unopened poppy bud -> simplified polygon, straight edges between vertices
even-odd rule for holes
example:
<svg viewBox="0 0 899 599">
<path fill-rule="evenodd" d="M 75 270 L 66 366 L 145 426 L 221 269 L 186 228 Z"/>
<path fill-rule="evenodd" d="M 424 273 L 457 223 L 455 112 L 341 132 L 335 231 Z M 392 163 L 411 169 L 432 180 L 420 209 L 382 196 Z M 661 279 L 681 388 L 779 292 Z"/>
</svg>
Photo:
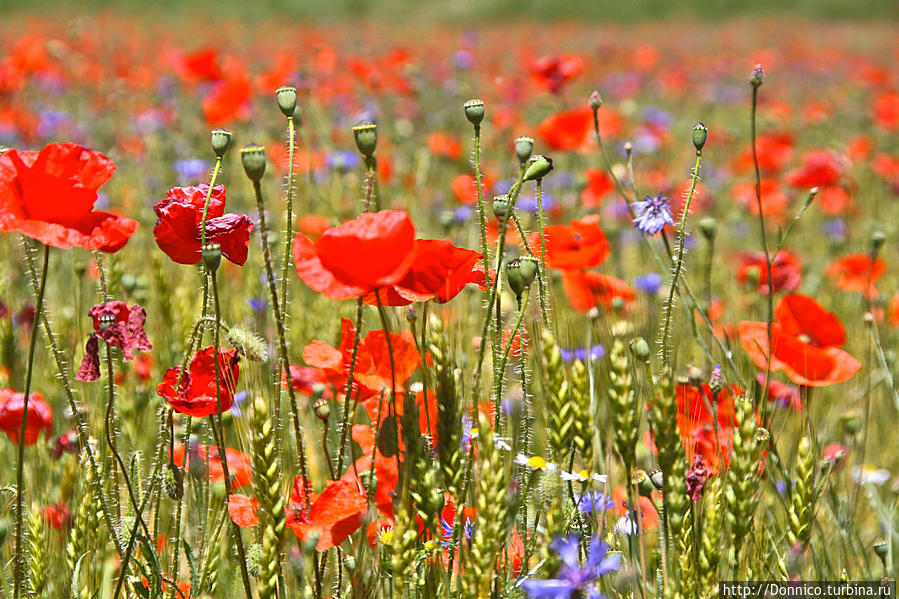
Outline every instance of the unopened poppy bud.
<svg viewBox="0 0 899 599">
<path fill-rule="evenodd" d="M 260 181 L 265 172 L 266 164 L 265 150 L 263 146 L 256 144 L 251 144 L 241 150 L 241 159 L 245 172 L 249 179 L 255 183 Z"/>
<path fill-rule="evenodd" d="M 701 121 L 693 127 L 692 136 L 694 146 L 697 152 L 701 152 L 706 142 L 708 133 L 708 129 Z"/>
<path fill-rule="evenodd" d="M 115 320 L 115 315 L 111 312 L 104 312 L 99 316 L 98 321 L 98 329 L 102 332 L 109 328 L 113 324 Z"/>
<path fill-rule="evenodd" d="M 501 221 L 508 216 L 509 210 L 509 200 L 507 196 L 495 196 L 493 200 L 493 212 L 496 218 Z"/>
<path fill-rule="evenodd" d="M 625 154 L 629 157 L 632 154 L 633 150 L 633 145 L 630 141 L 626 141 L 624 145 Z"/>
<path fill-rule="evenodd" d="M 663 490 L 664 486 L 664 475 L 660 469 L 655 469 L 649 472 L 649 477 L 652 484 L 657 490 Z"/>
<path fill-rule="evenodd" d="M 651 352 L 648 342 L 642 337 L 637 337 L 632 340 L 630 344 L 631 350 L 636 358 L 646 363 L 650 358 Z"/>
<path fill-rule="evenodd" d="M 211 143 L 214 153 L 219 157 L 223 157 L 230 146 L 232 139 L 232 132 L 222 129 L 216 129 L 211 132 Z"/>
<path fill-rule="evenodd" d="M 471 99 L 466 101 L 463 106 L 466 118 L 476 127 L 478 128 L 485 114 L 485 106 L 483 100 L 479 99 Z"/>
<path fill-rule="evenodd" d="M 525 181 L 530 181 L 544 178 L 553 168 L 553 163 L 551 159 L 543 155 L 536 155 L 531 158 L 525 171 L 524 178 Z"/>
<path fill-rule="evenodd" d="M 843 414 L 840 419 L 840 424 L 844 432 L 849 436 L 853 436 L 860 430 L 860 417 L 858 412 L 851 410 Z"/>
<path fill-rule="evenodd" d="M 589 105 L 593 111 L 597 111 L 601 107 L 603 102 L 600 94 L 598 90 L 594 90 L 591 94 L 589 98 Z"/>
<path fill-rule="evenodd" d="M 871 249 L 871 253 L 874 255 L 878 254 L 885 242 L 886 238 L 885 233 L 881 230 L 875 230 L 871 235 L 870 243 Z"/>
<path fill-rule="evenodd" d="M 538 267 L 537 261 L 533 258 L 528 256 L 521 258 L 517 258 L 511 261 L 506 264 L 506 273 L 508 282 L 510 287 L 520 302 L 524 291 L 528 289 L 532 283 L 537 273 Z"/>
<path fill-rule="evenodd" d="M 276 90 L 277 101 L 280 111 L 287 117 L 293 117 L 296 107 L 297 96 L 295 87 L 289 86 L 285 86 Z"/>
<path fill-rule="evenodd" d="M 356 125 L 352 129 L 356 145 L 360 153 L 367 159 L 371 159 L 376 149 L 377 143 L 377 125 L 369 121 L 363 121 Z"/>
<path fill-rule="evenodd" d="M 647 472 L 641 469 L 637 469 L 634 473 L 632 481 L 637 487 L 639 495 L 645 497 L 650 497 L 655 489 L 655 488 Z"/>
<path fill-rule="evenodd" d="M 534 144 L 534 139 L 529 136 L 520 136 L 515 139 L 515 152 L 518 159 L 521 164 L 526 163 L 532 155 Z"/>
<path fill-rule="evenodd" d="M 320 383 L 315 383 L 312 387 L 312 394 L 313 400 L 317 400 L 323 396 L 325 389 L 324 384 Z"/>
<path fill-rule="evenodd" d="M 763 84 L 765 77 L 765 73 L 763 68 L 761 64 L 757 64 L 751 71 L 750 80 L 751 85 L 755 88 L 759 87 Z"/>
<path fill-rule="evenodd" d="M 717 229 L 717 221 L 712 217 L 703 217 L 698 223 L 699 230 L 703 236 L 708 241 L 712 241 L 716 237 Z"/>
<path fill-rule="evenodd" d="M 203 246 L 201 250 L 203 261 L 208 270 L 212 273 L 216 272 L 221 262 L 222 253 L 219 244 L 212 243 L 208 243 Z"/>
<path fill-rule="evenodd" d="M 320 398 L 314 402 L 313 407 L 316 417 L 323 422 L 327 422 L 330 414 L 330 409 L 329 404 L 327 400 L 323 398 Z"/>
</svg>

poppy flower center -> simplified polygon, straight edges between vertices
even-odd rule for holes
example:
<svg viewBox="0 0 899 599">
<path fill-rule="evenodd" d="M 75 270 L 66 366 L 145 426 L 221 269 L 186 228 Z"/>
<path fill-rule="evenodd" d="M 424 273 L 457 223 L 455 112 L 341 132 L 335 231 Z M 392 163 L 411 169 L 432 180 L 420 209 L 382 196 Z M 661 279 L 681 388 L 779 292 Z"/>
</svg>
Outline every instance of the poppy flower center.
<svg viewBox="0 0 899 599">
<path fill-rule="evenodd" d="M 800 334 L 799 336 L 798 334 L 798 339 L 804 343 L 811 343 L 811 338 L 809 335 L 805 334 Z"/>
<path fill-rule="evenodd" d="M 98 321 L 98 325 L 101 332 L 106 330 L 110 326 L 114 323 L 115 319 L 115 315 L 111 312 L 105 312 L 99 316 Z"/>
</svg>

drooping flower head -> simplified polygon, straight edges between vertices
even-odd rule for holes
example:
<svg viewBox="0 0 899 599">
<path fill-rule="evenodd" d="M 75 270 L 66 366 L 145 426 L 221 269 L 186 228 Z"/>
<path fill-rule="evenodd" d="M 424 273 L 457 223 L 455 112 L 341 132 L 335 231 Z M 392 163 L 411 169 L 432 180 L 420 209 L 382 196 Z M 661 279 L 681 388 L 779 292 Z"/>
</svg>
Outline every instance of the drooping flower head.
<svg viewBox="0 0 899 599">
<path fill-rule="evenodd" d="M 221 413 L 231 408 L 239 374 L 239 357 L 236 350 L 225 350 L 220 348 L 217 357 L 219 368 L 219 385 L 217 390 L 216 383 L 215 350 L 212 345 L 197 352 L 192 358 L 187 372 L 181 373 L 181 366 L 167 369 L 162 382 L 157 387 L 157 393 L 167 401 L 175 411 L 195 417 L 208 416 L 219 412 L 218 407 L 219 398 L 221 403 Z"/>
<path fill-rule="evenodd" d="M 88 313 L 93 320 L 94 332 L 88 339 L 85 356 L 75 378 L 80 381 L 93 381 L 99 379 L 99 356 L 98 339 L 103 339 L 108 345 L 121 349 L 127 362 L 133 359 L 135 350 L 148 351 L 153 348 L 144 329 L 146 311 L 138 303 L 130 306 L 119 300 L 93 306 Z"/>
<path fill-rule="evenodd" d="M 634 227 L 646 235 L 654 235 L 661 231 L 666 225 L 675 226 L 670 206 L 670 199 L 660 193 L 653 196 L 645 196 L 644 200 L 633 202 L 631 205 L 634 210 Z"/>
<path fill-rule="evenodd" d="M 110 179 L 115 169 L 114 163 L 101 153 L 72 143 L 56 143 L 45 146 L 40 152 L 10 150 L 0 154 L 0 232 L 18 232 L 48 245 L 62 249 L 75 247 L 112 253 L 122 248 L 138 228 L 138 223 L 131 219 L 92 209 L 98 197 L 97 190 Z"/>
</svg>

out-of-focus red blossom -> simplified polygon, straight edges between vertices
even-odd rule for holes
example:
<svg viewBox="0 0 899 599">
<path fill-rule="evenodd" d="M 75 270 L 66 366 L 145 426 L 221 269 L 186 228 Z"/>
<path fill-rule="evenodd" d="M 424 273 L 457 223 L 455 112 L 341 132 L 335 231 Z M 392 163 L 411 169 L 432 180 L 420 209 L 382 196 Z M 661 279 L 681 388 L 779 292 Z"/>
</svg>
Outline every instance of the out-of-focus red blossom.
<svg viewBox="0 0 899 599">
<path fill-rule="evenodd" d="M 379 297 L 382 305 L 403 306 L 415 302 L 434 300 L 439 303 L 446 303 L 455 297 L 468 284 L 484 284 L 485 279 L 482 266 L 478 268 L 481 254 L 475 251 L 454 246 L 450 240 L 426 240 L 416 239 L 414 247 L 414 260 L 403 279 L 394 285 L 377 289 L 365 297 L 365 303 L 375 305 Z"/>
<path fill-rule="evenodd" d="M 314 531 L 320 535 L 315 551 L 322 552 L 340 544 L 362 525 L 367 508 L 367 502 L 365 496 L 355 482 L 345 480 L 329 481 L 321 494 L 316 496 L 310 492 L 310 509 L 305 508 L 307 503 L 300 477 L 296 477 L 287 511 L 287 525 L 301 541 L 305 541 L 308 535 Z"/>
<path fill-rule="evenodd" d="M 568 54 L 543 56 L 534 62 L 531 68 L 532 75 L 540 87 L 557 95 L 568 83 L 582 73 L 584 69 L 584 61 L 579 57 Z"/>
<path fill-rule="evenodd" d="M 142 383 L 145 383 L 150 380 L 153 364 L 153 359 L 151 354 L 147 353 L 142 353 L 134 361 L 132 365 L 132 369 L 138 381 Z"/>
<path fill-rule="evenodd" d="M 295 391 L 307 395 L 314 395 L 317 384 L 323 387 L 322 396 L 326 399 L 330 399 L 332 395 L 330 387 L 327 386 L 328 380 L 326 374 L 322 369 L 313 367 L 305 367 L 294 364 L 290 364 L 289 371 L 292 384 Z M 282 376 L 282 385 L 286 385 L 287 381 L 286 376 Z"/>
<path fill-rule="evenodd" d="M 430 435 L 433 443 L 438 442 L 437 425 L 437 405 L 433 392 L 428 389 L 427 398 L 427 405 L 425 405 L 425 393 L 421 383 L 412 385 L 412 391 L 414 395 L 414 403 L 418 413 L 419 430 L 422 435 Z M 387 398 L 382 399 L 378 396 L 369 398 L 362 403 L 372 423 L 377 423 L 380 415 L 381 423 L 390 416 L 390 412 Z M 405 407 L 405 402 L 397 400 L 395 417 L 397 418 L 398 442 L 399 451 L 403 453 L 405 446 L 402 434 L 403 427 L 400 418 L 404 415 Z"/>
<path fill-rule="evenodd" d="M 304 234 L 313 241 L 318 239 L 330 226 L 330 222 L 326 217 L 314 215 L 306 215 L 298 218 L 298 230 Z"/>
<path fill-rule="evenodd" d="M 427 138 L 427 147 L 433 155 L 446 158 L 450 160 L 457 160 L 461 157 L 462 151 L 462 146 L 459 138 L 443 132 L 433 132 Z"/>
<path fill-rule="evenodd" d="M 700 455 L 711 472 L 717 473 L 722 464 L 727 467 L 733 446 L 733 430 L 735 426 L 734 398 L 745 391 L 735 385 L 727 386 L 717 395 L 717 412 L 712 411 L 716 405 L 714 396 L 707 384 L 698 387 L 684 384 L 677 387 L 677 425 L 688 459 L 692 460 L 693 456 Z"/>
<path fill-rule="evenodd" d="M 154 237 L 159 247 L 174 261 L 181 264 L 198 264 L 202 258 L 202 233 L 203 211 L 208 194 L 209 200 L 206 223 L 206 243 L 219 245 L 223 256 L 235 264 L 242 265 L 246 262 L 250 235 L 255 225 L 243 214 L 225 214 L 226 191 L 223 185 L 214 186 L 210 195 L 208 184 L 203 183 L 195 187 L 178 187 L 168 190 L 166 198 L 153 205 L 158 218 L 154 228 Z"/>
<path fill-rule="evenodd" d="M 875 96 L 870 107 L 874 116 L 874 121 L 878 126 L 887 131 L 894 131 L 899 130 L 899 93 L 895 92 L 885 92 Z"/>
<path fill-rule="evenodd" d="M 887 312 L 887 322 L 894 327 L 899 327 L 899 293 L 895 293 L 889 300 Z"/>
<path fill-rule="evenodd" d="M 68 507 L 61 500 L 55 504 L 47 505 L 41 508 L 41 516 L 50 526 L 56 530 L 67 530 L 73 523 L 74 519 Z"/>
<path fill-rule="evenodd" d="M 80 381 L 93 381 L 99 379 L 99 356 L 97 338 L 103 339 L 109 346 L 118 348 L 123 352 L 125 361 L 131 361 L 134 357 L 134 350 L 147 351 L 153 348 L 144 329 L 146 310 L 138 304 L 130 306 L 119 300 L 93 306 L 87 314 L 92 318 L 95 333 L 89 337 L 84 358 L 75 378 Z"/>
<path fill-rule="evenodd" d="M 767 398 L 769 402 L 773 402 L 783 407 L 789 408 L 798 411 L 803 409 L 800 391 L 798 387 L 780 382 L 772 378 L 768 382 L 768 394 Z M 765 374 L 761 372 L 757 374 L 757 382 L 763 389 L 765 382 Z"/>
<path fill-rule="evenodd" d="M 837 287 L 843 291 L 855 291 L 863 294 L 869 298 L 877 297 L 878 292 L 874 284 L 885 274 L 887 267 L 886 261 L 879 257 L 873 260 L 869 254 L 853 254 L 844 256 L 830 263 L 825 270 L 825 274 L 834 279 Z"/>
<path fill-rule="evenodd" d="M 760 185 L 762 202 L 761 209 L 764 216 L 781 221 L 789 204 L 789 198 L 780 188 L 777 180 L 770 178 L 763 178 Z M 754 215 L 759 215 L 759 206 L 754 183 L 746 182 L 734 185 L 731 190 L 731 194 L 736 202 Z"/>
<path fill-rule="evenodd" d="M 80 450 L 79 438 L 77 429 L 73 428 L 54 438 L 53 443 L 53 447 L 51 453 L 54 459 L 59 459 L 65 453 L 78 453 Z"/>
<path fill-rule="evenodd" d="M 475 177 L 470 174 L 462 174 L 455 176 L 451 183 L 452 192 L 459 203 L 468 205 L 476 203 L 478 199 L 477 186 Z M 488 176 L 482 176 L 482 197 L 486 199 L 490 197 L 489 193 L 492 183 Z"/>
<path fill-rule="evenodd" d="M 837 442 L 826 445 L 822 453 L 822 458 L 833 465 L 833 469 L 839 469 L 844 465 L 850 450 L 844 445 Z"/>
<path fill-rule="evenodd" d="M 170 57 L 173 68 L 181 79 L 187 83 L 208 82 L 214 82 L 222 79 L 222 73 L 219 63 L 218 49 L 211 47 L 206 47 L 187 54 L 175 54 Z"/>
<path fill-rule="evenodd" d="M 207 474 L 209 482 L 216 483 L 224 481 L 224 470 L 217 447 L 198 444 L 192 444 L 190 449 L 187 453 L 187 467 L 193 472 L 200 471 Z M 230 448 L 225 449 L 229 473 L 232 480 L 232 489 L 237 489 L 250 485 L 253 481 L 252 462 L 249 456 L 237 450 Z M 185 458 L 185 446 L 178 445 L 173 449 L 171 457 L 173 462 L 180 468 Z M 207 460 L 209 465 L 208 473 L 205 471 Z"/>
<path fill-rule="evenodd" d="M 606 195 L 616 188 L 611 178 L 604 170 L 595 168 L 590 168 L 585 171 L 587 183 L 581 195 L 581 203 L 588 208 L 596 208 L 601 205 Z"/>
<path fill-rule="evenodd" d="M 396 392 L 402 392 L 407 381 L 420 364 L 421 359 L 410 331 L 404 331 L 400 334 L 390 333 L 390 349 L 388 345 L 384 330 L 373 330 L 360 339 L 357 351 L 354 372 L 354 393 L 357 386 L 362 393 L 361 400 L 377 395 L 382 391 L 389 392 L 395 376 Z M 327 381 L 335 386 L 341 394 L 346 390 L 349 367 L 352 360 L 355 335 L 355 328 L 351 319 L 345 318 L 341 320 L 341 339 L 339 348 L 335 348 L 319 340 L 314 340 L 303 349 L 303 359 L 307 365 L 321 369 Z M 392 371 L 389 352 L 392 347 L 394 368 Z"/>
<path fill-rule="evenodd" d="M 899 154 L 895 157 L 885 153 L 878 153 L 871 162 L 871 167 L 875 174 L 882 178 L 885 182 L 895 184 L 899 189 Z"/>
<path fill-rule="evenodd" d="M 162 381 L 156 388 L 158 394 L 165 399 L 175 411 L 195 417 L 201 417 L 219 413 L 218 406 L 220 400 L 221 412 L 229 411 L 233 403 L 233 397 L 239 375 L 239 355 L 235 349 L 226 350 L 219 348 L 218 354 L 219 386 L 216 385 L 215 349 L 213 345 L 196 352 L 191 360 L 188 371 L 181 375 L 179 384 L 180 365 L 167 370 Z"/>
<path fill-rule="evenodd" d="M 308 237 L 301 233 L 296 236 L 293 245 L 293 255 L 297 273 L 306 285 L 332 299 L 341 300 L 358 297 L 379 288 L 396 284 L 406 275 L 414 260 L 415 230 L 409 215 L 405 211 L 385 210 L 375 213 L 364 213 L 357 218 L 326 230 L 314 244 Z"/>
<path fill-rule="evenodd" d="M 787 173 L 787 181 L 795 187 L 806 189 L 814 187 L 821 188 L 838 185 L 848 165 L 848 158 L 833 151 L 825 150 L 815 150 L 808 153 L 804 156 L 803 165 L 798 169 Z"/>
<path fill-rule="evenodd" d="M 654 530 L 658 528 L 659 524 L 659 516 L 650 498 L 640 495 L 638 501 L 638 506 L 636 507 L 641 517 L 640 528 L 643 530 Z M 612 492 L 612 499 L 619 517 L 626 517 L 633 509 L 628 502 L 626 488 L 618 486 L 614 488 Z"/>
<path fill-rule="evenodd" d="M 573 308 L 579 312 L 586 313 L 598 306 L 610 308 L 615 298 L 620 298 L 627 304 L 636 299 L 636 292 L 626 282 L 611 276 L 592 271 L 563 271 L 562 277 L 563 287 Z"/>
<path fill-rule="evenodd" d="M 42 431 L 48 439 L 52 432 L 52 421 L 53 415 L 51 407 L 45 402 L 41 393 L 37 392 L 31 392 L 28 403 L 28 412 L 24 440 L 24 445 L 29 446 L 35 444 Z M 0 390 L 0 429 L 14 442 L 18 442 L 21 430 L 25 399 L 25 395 L 6 388 Z"/>
<path fill-rule="evenodd" d="M 756 150 L 760 170 L 767 174 L 779 174 L 794 157 L 794 136 L 788 132 L 770 132 L 759 135 L 756 140 Z M 739 172 L 749 171 L 753 166 L 752 148 L 750 146 L 740 153 L 734 163 L 735 170 Z"/>
<path fill-rule="evenodd" d="M 540 138 L 544 140 L 551 149 L 568 151 L 584 149 L 589 143 L 590 135 L 593 124 L 593 111 L 588 107 L 584 107 L 562 112 L 552 115 L 539 124 L 537 131 Z"/>
<path fill-rule="evenodd" d="M 93 209 L 98 189 L 112 177 L 115 167 L 112 161 L 99 152 L 71 143 L 54 143 L 46 146 L 39 152 L 9 150 L 0 154 L 0 232 L 18 232 L 48 245 L 62 249 L 75 247 L 112 253 L 122 248 L 138 228 L 138 223 L 132 219 Z"/>
<path fill-rule="evenodd" d="M 208 124 L 213 127 L 225 125 L 234 120 L 243 120 L 249 117 L 249 105 L 253 91 L 251 82 L 246 72 L 245 67 L 232 58 L 224 60 L 223 67 L 224 77 L 214 85 L 212 92 L 202 101 L 202 108 Z"/>
<path fill-rule="evenodd" d="M 572 220 L 569 225 L 551 225 L 544 228 L 546 253 L 545 258 L 547 267 L 566 271 L 587 269 L 600 265 L 609 257 L 609 244 L 600 226 L 598 215 L 590 215 L 578 220 Z M 541 246 L 539 233 L 528 234 L 528 244 L 536 254 L 540 256 Z"/>
<path fill-rule="evenodd" d="M 353 425 L 351 429 L 351 438 L 360 446 L 362 454 L 355 462 L 349 465 L 341 480 L 349 482 L 362 488 L 362 475 L 369 472 L 373 465 L 377 483 L 374 496 L 375 502 L 379 512 L 383 517 L 393 518 L 393 502 L 396 488 L 399 478 L 397 457 L 385 457 L 377 447 L 375 430 L 372 426 L 364 425 Z"/>
<path fill-rule="evenodd" d="M 256 512 L 258 509 L 258 500 L 254 497 L 249 497 L 237 494 L 231 494 L 228 499 L 228 511 L 231 518 L 240 528 L 250 528 L 259 524 L 259 519 Z"/>
<path fill-rule="evenodd" d="M 815 204 L 826 216 L 837 216 L 845 214 L 853 208 L 853 201 L 849 191 L 845 188 L 841 186 L 830 186 L 820 189 L 815 199 Z"/>
<path fill-rule="evenodd" d="M 802 262 L 798 255 L 787 249 L 781 249 L 772 262 L 773 291 L 777 293 L 783 291 L 792 292 L 800 286 L 802 275 Z M 745 285 L 749 279 L 750 272 L 755 272 L 758 277 L 758 284 L 757 289 L 759 293 L 766 294 L 770 293 L 767 264 L 764 253 L 754 252 L 742 252 L 741 261 L 737 273 L 737 278 L 740 283 Z"/>
<path fill-rule="evenodd" d="M 176 596 L 180 599 L 182 595 L 187 599 L 191 599 L 191 592 L 192 586 L 190 582 L 177 582 L 176 586 L 180 593 Z M 141 577 L 141 585 L 146 589 L 150 588 L 149 580 L 145 577 Z M 160 585 L 164 595 L 168 591 L 169 587 L 168 586 L 169 583 L 164 582 Z"/>
<path fill-rule="evenodd" d="M 771 326 L 773 351 L 771 351 L 770 369 L 774 372 L 782 370 L 795 384 L 816 387 L 845 382 L 861 369 L 861 363 L 840 348 L 846 343 L 845 331 L 838 317 L 827 311 L 810 297 L 798 294 L 790 294 L 781 299 L 775 310 L 776 321 Z M 738 333 L 742 346 L 757 367 L 766 369 L 769 353 L 766 322 L 741 321 L 738 326 Z"/>
</svg>

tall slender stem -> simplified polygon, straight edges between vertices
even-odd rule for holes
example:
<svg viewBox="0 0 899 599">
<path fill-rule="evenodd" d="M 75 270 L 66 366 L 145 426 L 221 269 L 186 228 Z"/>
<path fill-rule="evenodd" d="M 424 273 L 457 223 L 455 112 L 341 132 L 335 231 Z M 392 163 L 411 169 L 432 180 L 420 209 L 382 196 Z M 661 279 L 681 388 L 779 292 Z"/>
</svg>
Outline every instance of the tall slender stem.
<svg viewBox="0 0 899 599">
<path fill-rule="evenodd" d="M 27 420 L 36 345 L 40 323 L 40 319 L 36 317 L 33 322 L 25 381 L 22 420 L 18 438 L 17 455 L 16 488 L 16 561 L 14 591 L 14 599 L 18 598 L 20 589 L 24 587 L 25 571 L 25 551 L 23 545 L 23 524 L 24 518 L 23 491 L 25 434 L 27 429 Z M 35 314 L 39 316 L 42 312 L 48 269 L 50 247 L 44 244 L 43 261 L 40 283 L 38 289 L 36 300 Z"/>
</svg>

